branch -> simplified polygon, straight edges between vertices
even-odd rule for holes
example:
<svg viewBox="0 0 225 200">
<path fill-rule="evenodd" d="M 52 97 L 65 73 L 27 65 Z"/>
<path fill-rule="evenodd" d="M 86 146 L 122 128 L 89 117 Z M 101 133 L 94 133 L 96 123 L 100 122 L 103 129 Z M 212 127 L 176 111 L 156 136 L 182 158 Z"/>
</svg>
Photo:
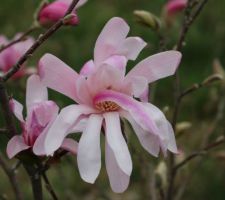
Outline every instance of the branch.
<svg viewBox="0 0 225 200">
<path fill-rule="evenodd" d="M 2 157 L 2 155 L 0 152 L 0 165 L 5 173 L 7 175 L 10 182 L 12 186 L 13 190 L 15 194 L 15 198 L 16 200 L 20 200 L 24 199 L 22 197 L 22 195 L 19 189 L 18 182 L 15 175 L 14 171 L 9 168 L 7 164 Z"/>
<path fill-rule="evenodd" d="M 225 143 L 225 138 L 223 137 L 220 138 L 216 141 L 208 145 L 202 149 L 198 151 L 193 153 L 186 158 L 174 167 L 175 172 L 176 171 L 182 167 L 190 161 L 195 158 L 199 156 L 204 155 L 209 151 L 222 144 Z"/>
<path fill-rule="evenodd" d="M 14 75 L 21 67 L 26 60 L 30 57 L 31 57 L 34 52 L 53 34 L 61 27 L 64 25 L 64 18 L 70 14 L 73 10 L 79 1 L 80 0 L 73 0 L 66 13 L 62 19 L 61 19 L 49 28 L 45 33 L 40 35 L 39 37 L 34 43 L 25 53 L 11 69 L 2 77 L 3 82 L 4 81 L 6 81 Z"/>
<path fill-rule="evenodd" d="M 53 200 L 58 200 L 58 198 L 54 190 L 53 191 L 53 187 L 52 187 L 50 182 L 45 172 L 42 172 L 42 176 L 44 180 L 45 184 L 46 187 L 52 197 Z"/>
<path fill-rule="evenodd" d="M 0 49 L 0 53 L 6 49 L 17 43 L 18 43 L 26 39 L 27 36 L 32 32 L 38 28 L 35 26 L 33 26 L 30 28 L 25 32 L 18 38 L 5 45 L 3 45 Z"/>
</svg>

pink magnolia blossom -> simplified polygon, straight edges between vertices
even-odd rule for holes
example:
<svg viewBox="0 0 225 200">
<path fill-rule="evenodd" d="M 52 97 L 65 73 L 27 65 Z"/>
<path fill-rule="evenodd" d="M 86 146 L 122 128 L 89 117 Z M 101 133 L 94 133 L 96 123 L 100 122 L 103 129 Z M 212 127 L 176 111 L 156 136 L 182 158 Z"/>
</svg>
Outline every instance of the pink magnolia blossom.
<svg viewBox="0 0 225 200">
<path fill-rule="evenodd" d="M 49 128 L 54 121 L 58 113 L 59 107 L 52 101 L 48 101 L 48 97 L 47 88 L 40 82 L 40 78 L 36 75 L 32 75 L 27 82 L 26 100 L 27 116 L 25 120 L 24 120 L 22 112 L 23 112 L 23 106 L 17 101 L 13 99 L 10 101 L 10 105 L 16 117 L 17 117 L 21 124 L 22 131 L 22 135 L 18 135 L 13 137 L 8 143 L 7 148 L 7 154 L 9 158 L 12 158 L 20 152 L 27 149 L 32 148 L 34 155 L 38 150 L 39 155 L 44 155 L 44 140 Z M 75 154 L 77 150 L 77 144 L 74 140 L 70 139 L 65 139 L 61 145 L 61 147 Z"/>
<path fill-rule="evenodd" d="M 187 5 L 187 0 L 169 0 L 166 5 L 165 7 L 167 15 L 172 15 L 177 14 L 177 13 L 182 11 Z"/>
<path fill-rule="evenodd" d="M 72 133 L 80 119 L 86 121 L 78 146 L 78 150 L 77 159 L 79 171 L 83 180 L 90 183 L 95 181 L 99 173 L 101 166 L 100 133 L 103 126 L 105 134 L 105 157 L 106 167 L 112 189 L 116 192 L 123 192 L 128 186 L 132 168 L 132 162 L 128 147 L 122 133 L 120 120 L 124 118 L 130 122 L 140 142 L 146 151 L 157 157 L 161 149 L 164 154 L 166 154 L 167 149 L 177 154 L 177 149 L 173 129 L 161 111 L 151 103 L 141 102 L 134 98 L 142 95 L 145 91 L 149 83 L 165 77 L 174 74 L 180 62 L 181 54 L 176 51 L 167 51 L 149 57 L 140 62 L 130 71 L 125 75 L 127 61 L 135 59 L 146 44 L 141 38 L 135 37 L 127 37 L 130 28 L 122 18 L 112 18 L 105 26 L 96 42 L 94 52 L 94 60 L 89 61 L 84 65 L 79 74 L 72 69 L 56 57 L 50 54 L 43 55 L 39 63 L 39 73 L 42 81 L 49 87 L 73 99 L 77 104 L 63 108 L 48 132 L 45 141 L 45 148 L 46 154 L 52 154 L 62 143 L 68 133 Z"/>
<path fill-rule="evenodd" d="M 44 5 L 41 9 L 38 15 L 38 20 L 40 24 L 40 25 L 48 27 L 49 26 L 56 22 L 64 16 L 67 10 L 72 2 L 72 0 L 57 0 L 53 2 L 45 4 Z M 80 0 L 76 7 L 73 11 L 72 13 L 72 17 L 70 19 L 67 24 L 70 25 L 76 25 L 80 22 L 76 13 L 76 9 L 83 5 L 88 0 Z"/>
<path fill-rule="evenodd" d="M 0 53 L 0 73 L 6 73 L 12 66 L 16 64 L 16 63 L 23 54 L 30 48 L 34 41 L 33 38 L 30 37 L 25 40 L 17 43 L 4 50 Z M 30 74 L 35 72 L 34 68 L 22 68 L 21 70 L 16 73 L 13 77 L 15 79 L 20 78 L 27 74 Z M 1 35 L 0 36 L 0 46 L 2 46 L 6 45 L 10 42 L 5 36 Z M 21 35 L 20 33 L 16 35 L 13 40 L 19 37 Z"/>
</svg>

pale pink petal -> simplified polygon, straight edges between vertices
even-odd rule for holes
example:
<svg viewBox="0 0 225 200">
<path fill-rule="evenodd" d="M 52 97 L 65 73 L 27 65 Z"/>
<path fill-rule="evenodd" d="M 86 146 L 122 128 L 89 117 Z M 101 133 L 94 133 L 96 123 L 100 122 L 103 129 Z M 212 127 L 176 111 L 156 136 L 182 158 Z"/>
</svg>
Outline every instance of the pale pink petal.
<svg viewBox="0 0 225 200">
<path fill-rule="evenodd" d="M 83 105 L 71 105 L 62 109 L 53 124 L 50 128 L 47 134 L 45 141 L 45 150 L 47 155 L 52 155 L 56 149 L 57 150 L 60 147 L 63 141 L 66 136 L 74 126 L 76 122 L 81 115 L 85 115 L 94 112 L 93 109 Z"/>
<path fill-rule="evenodd" d="M 77 9 L 78 8 L 84 5 L 88 0 L 79 0 L 79 1 L 75 8 Z"/>
<path fill-rule="evenodd" d="M 34 39 L 31 37 L 27 37 L 25 40 L 17 43 L 12 46 L 13 49 L 16 50 L 19 55 L 23 55 L 33 44 L 34 43 Z M 19 33 L 15 35 L 14 40 L 19 38 L 24 33 Z"/>
<path fill-rule="evenodd" d="M 11 109 L 14 114 L 19 121 L 24 122 L 23 115 L 23 105 L 14 99 L 11 99 L 9 103 Z"/>
<path fill-rule="evenodd" d="M 6 151 L 8 156 L 11 159 L 12 158 L 20 152 L 29 148 L 31 147 L 27 145 L 26 145 L 22 136 L 13 136 L 15 137 L 11 138 L 12 139 L 8 142 Z"/>
<path fill-rule="evenodd" d="M 64 63 L 59 59 L 53 55 L 49 54 L 45 54 L 41 59 L 39 63 L 39 74 L 42 80 L 46 86 L 59 92 L 67 96 L 76 101 L 76 85 L 75 83 L 78 76 L 78 74 L 71 68 Z"/>
<path fill-rule="evenodd" d="M 117 163 L 117 161 L 112 150 L 107 142 L 107 140 L 105 140 L 105 156 L 106 168 L 112 190 L 117 193 L 121 193 L 125 191 L 127 188 L 129 184 L 130 176 L 129 176 L 121 170 Z"/>
<path fill-rule="evenodd" d="M 126 113 L 125 112 L 123 116 L 129 121 L 133 128 L 141 144 L 145 150 L 154 156 L 158 156 L 160 149 L 160 144 L 159 137 L 151 133 L 146 131 L 140 127 L 130 115 Z"/>
<path fill-rule="evenodd" d="M 139 96 L 139 97 L 142 102 L 148 102 L 149 100 L 149 87 L 147 86 L 143 93 Z"/>
<path fill-rule="evenodd" d="M 148 83 L 150 83 L 162 78 L 169 76 L 174 74 L 180 62 L 181 58 L 181 53 L 177 51 L 168 51 L 156 54 L 145 59 L 139 63 L 127 74 L 126 79 L 130 79 L 133 77 L 137 76 L 141 76 L 145 77 L 148 81 Z"/>
<path fill-rule="evenodd" d="M 120 45 L 122 46 L 118 49 L 117 54 L 122 55 L 124 55 L 127 59 L 132 60 L 136 60 L 137 57 L 141 51 L 147 44 L 144 40 L 138 37 L 129 37 Z"/>
<path fill-rule="evenodd" d="M 80 75 L 82 75 L 86 77 L 90 75 L 95 70 L 95 66 L 93 60 L 89 60 L 91 61 L 86 62 L 82 68 L 81 67 Z"/>
<path fill-rule="evenodd" d="M 114 56 L 110 56 L 110 57 L 102 63 L 109 65 L 113 68 L 119 69 L 121 71 L 123 76 L 125 75 L 126 70 L 127 60 L 125 56 L 115 55 Z"/>
<path fill-rule="evenodd" d="M 105 120 L 106 126 L 106 132 L 105 134 L 107 142 L 114 153 L 114 155 L 118 165 L 123 172 L 127 175 L 130 176 L 130 175 L 132 171 L 132 162 L 130 154 L 125 140 L 122 133 L 121 128 L 120 120 L 119 115 L 117 112 L 109 112 L 103 114 Z"/>
<path fill-rule="evenodd" d="M 103 117 L 100 115 L 91 114 L 89 118 L 85 129 L 82 134 L 78 147 L 77 159 L 78 167 L 81 177 L 83 180 L 89 183 L 94 183 L 100 171 L 101 167 L 101 156 L 100 139 L 100 135 L 102 124 Z"/>
<path fill-rule="evenodd" d="M 117 50 L 117 49 L 125 39 L 129 31 L 129 27 L 125 21 L 121 18 L 115 17 L 111 19 L 110 19 L 105 26 L 99 36 L 96 42 L 94 52 L 94 61 L 97 66 L 103 61 L 109 57 L 113 55 L 114 55 Z"/>
<path fill-rule="evenodd" d="M 178 153 L 175 139 L 174 132 L 170 124 L 163 113 L 155 106 L 149 103 L 142 103 L 145 108 L 146 112 L 148 112 L 148 114 L 152 116 L 152 120 L 154 120 L 158 128 L 159 132 L 158 134 L 161 136 L 160 144 L 161 142 L 161 149 L 162 149 L 164 154 L 166 155 L 166 150 L 168 149 L 174 153 Z"/>
<path fill-rule="evenodd" d="M 29 111 L 33 104 L 39 103 L 48 100 L 48 92 L 46 86 L 40 81 L 40 77 L 37 75 L 33 75 L 29 77 L 27 81 L 26 94 L 26 102 L 27 110 Z"/>
<path fill-rule="evenodd" d="M 77 154 L 78 144 L 74 139 L 66 138 L 65 138 L 60 148 L 64 149 L 64 150 L 68 151 L 73 154 L 75 155 Z"/>
<path fill-rule="evenodd" d="M 115 102 L 118 105 L 124 110 L 129 112 L 134 119 L 144 130 L 149 131 L 157 135 L 158 135 L 158 127 L 157 127 L 155 122 L 152 120 L 152 116 L 147 112 L 146 112 L 145 108 L 142 104 L 131 97 L 122 93 L 110 90 L 105 90 L 95 96 L 94 101 L 93 99 L 94 104 L 96 104 L 100 102 L 109 101 Z"/>
</svg>

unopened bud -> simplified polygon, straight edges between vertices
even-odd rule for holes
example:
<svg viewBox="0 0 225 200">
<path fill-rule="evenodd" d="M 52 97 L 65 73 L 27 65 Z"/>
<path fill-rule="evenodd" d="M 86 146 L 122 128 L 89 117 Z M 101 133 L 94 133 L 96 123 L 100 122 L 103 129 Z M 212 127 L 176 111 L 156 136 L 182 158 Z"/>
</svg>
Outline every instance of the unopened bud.
<svg viewBox="0 0 225 200">
<path fill-rule="evenodd" d="M 215 59 L 213 62 L 213 69 L 215 74 L 219 74 L 223 76 L 224 78 L 225 76 L 225 71 L 220 62 L 218 59 Z"/>
<path fill-rule="evenodd" d="M 132 13 L 135 15 L 137 22 L 141 24 L 151 28 L 151 29 L 156 30 L 156 31 L 160 29 L 161 25 L 161 22 L 159 18 L 153 14 L 147 11 L 143 10 L 136 10 Z"/>
<path fill-rule="evenodd" d="M 191 127 L 193 125 L 189 122 L 185 121 L 183 122 L 177 123 L 176 128 L 176 133 L 179 134 L 185 131 Z"/>
<path fill-rule="evenodd" d="M 160 178 L 160 182 L 164 188 L 165 186 L 166 188 L 167 180 L 167 167 L 165 162 L 163 161 L 161 161 L 156 168 L 155 173 Z"/>
</svg>

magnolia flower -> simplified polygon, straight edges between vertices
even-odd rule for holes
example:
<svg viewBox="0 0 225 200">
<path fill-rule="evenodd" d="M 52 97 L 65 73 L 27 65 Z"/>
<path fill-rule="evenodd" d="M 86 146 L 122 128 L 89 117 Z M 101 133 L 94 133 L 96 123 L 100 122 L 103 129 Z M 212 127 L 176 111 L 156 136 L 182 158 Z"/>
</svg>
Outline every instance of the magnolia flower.
<svg viewBox="0 0 225 200">
<path fill-rule="evenodd" d="M 22 131 L 22 135 L 16 135 L 8 142 L 7 147 L 7 154 L 9 158 L 12 158 L 20 152 L 29 148 L 33 148 L 33 154 L 35 151 L 43 152 L 43 141 L 47 132 L 48 132 L 49 128 L 55 119 L 58 113 L 59 107 L 52 101 L 48 101 L 48 97 L 47 88 L 40 82 L 40 78 L 36 75 L 33 75 L 27 80 L 26 98 L 27 118 L 24 120 L 22 112 L 23 112 L 23 107 L 20 103 L 13 99 L 10 103 L 11 108 L 15 115 L 21 123 Z M 69 139 L 65 139 L 62 144 L 61 148 L 65 149 L 75 154 L 76 152 L 77 143 L 73 140 Z M 43 155 L 45 153 L 40 153 Z"/>
<path fill-rule="evenodd" d="M 7 48 L 1 52 L 0 53 L 0 73 L 4 73 L 8 71 L 12 66 L 16 64 L 16 63 L 23 54 L 30 48 L 34 41 L 33 38 L 30 37 L 25 40 L 17 43 Z M 32 68 L 24 68 L 24 66 L 21 70 L 16 73 L 13 77 L 14 79 L 23 77 L 24 75 L 32 73 L 36 71 Z M 2 46 L 6 45 L 10 42 L 5 36 L 1 35 L 0 36 L 0 46 Z M 13 40 L 17 39 L 22 34 L 18 33 Z"/>
<path fill-rule="evenodd" d="M 46 27 L 50 26 L 56 22 L 64 16 L 67 10 L 72 2 L 72 0 L 56 0 L 55 2 L 49 3 L 44 4 L 44 5 L 41 9 L 38 14 L 38 20 L 39 24 Z M 75 8 L 72 13 L 71 17 L 67 23 L 69 25 L 76 25 L 80 22 L 76 13 L 76 9 L 83 5 L 88 0 L 80 0 Z"/>
<path fill-rule="evenodd" d="M 105 26 L 97 40 L 94 51 L 94 59 L 86 63 L 79 74 L 53 55 L 47 54 L 42 57 L 39 63 L 39 73 L 42 81 L 49 87 L 73 99 L 77 104 L 66 107 L 62 109 L 56 120 L 50 128 L 45 139 L 45 148 L 46 154 L 50 155 L 59 147 L 68 133 L 72 133 L 72 129 L 81 119 L 86 121 L 78 146 L 77 161 L 80 174 L 83 180 L 90 183 L 95 181 L 99 173 L 101 166 L 100 133 L 102 128 L 104 128 L 105 142 L 105 157 L 106 167 L 112 189 L 116 192 L 123 192 L 128 186 L 132 168 L 132 163 L 130 154 L 121 128 L 120 119 L 125 118 L 130 122 L 138 138 L 144 149 L 154 156 L 158 156 L 160 149 L 166 154 L 167 149 L 177 154 L 177 149 L 173 129 L 161 111 L 156 107 L 150 103 L 143 103 L 134 98 L 140 96 L 145 91 L 148 84 L 161 78 L 174 74 L 181 58 L 181 54 L 176 51 L 169 51 L 160 53 L 149 57 L 139 63 L 129 72 L 125 75 L 127 61 L 135 59 L 146 44 L 141 38 L 135 37 L 127 37 L 130 28 L 122 18 L 112 18 Z"/>
<path fill-rule="evenodd" d="M 173 15 L 178 13 L 182 11 L 187 5 L 187 0 L 169 0 L 166 5 L 165 7 L 167 15 Z"/>
</svg>

